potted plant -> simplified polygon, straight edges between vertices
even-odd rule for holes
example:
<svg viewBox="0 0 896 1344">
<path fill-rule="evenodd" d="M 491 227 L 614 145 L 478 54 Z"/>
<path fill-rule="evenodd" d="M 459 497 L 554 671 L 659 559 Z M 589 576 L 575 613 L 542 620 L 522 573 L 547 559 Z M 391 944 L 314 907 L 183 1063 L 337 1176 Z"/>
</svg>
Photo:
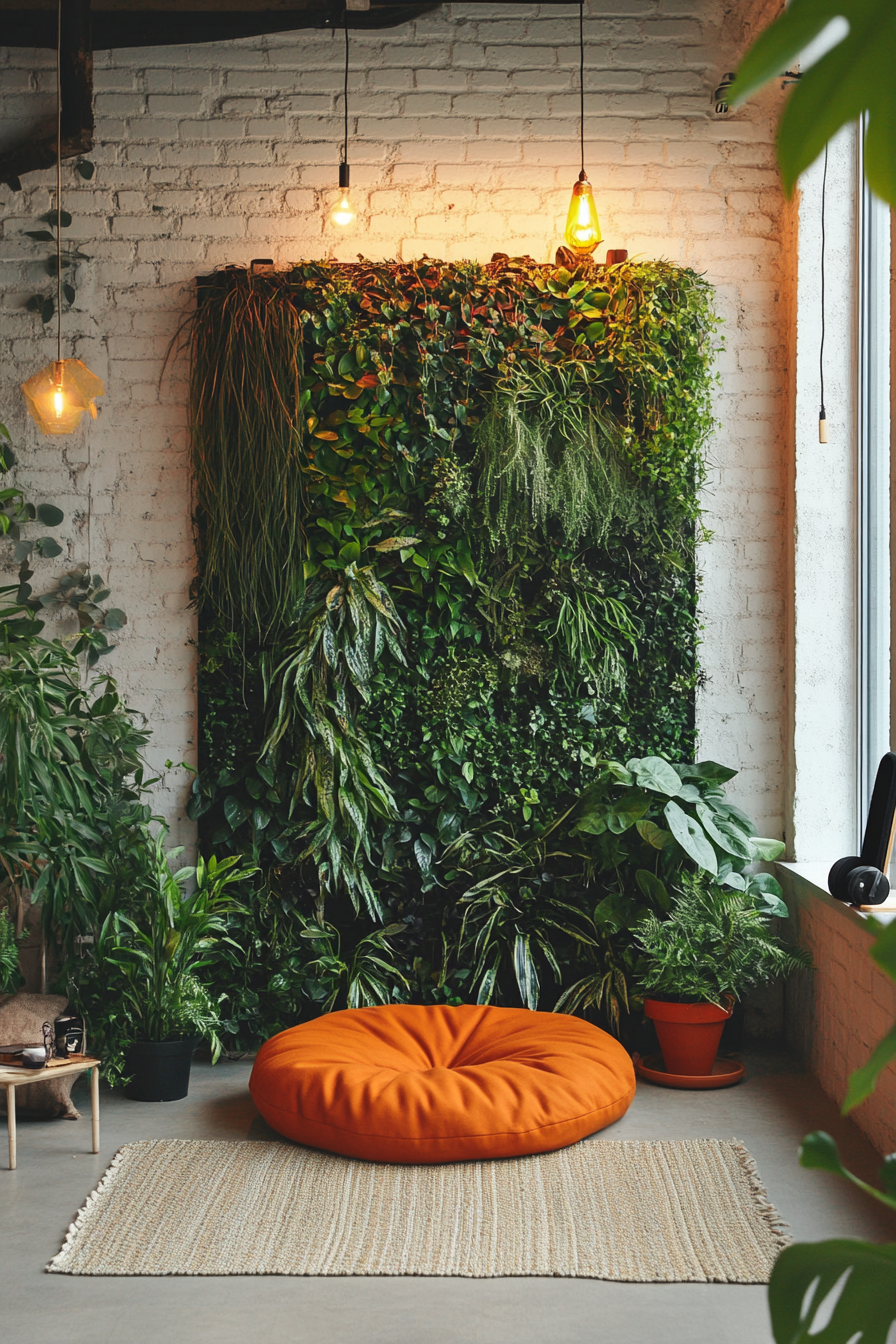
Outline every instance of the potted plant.
<svg viewBox="0 0 896 1344">
<path fill-rule="evenodd" d="M 79 978 L 79 999 L 103 1048 L 107 1076 L 126 1083 L 126 1096 L 139 1101 L 173 1101 L 187 1096 L 192 1055 L 203 1039 L 211 1046 L 213 1063 L 220 1057 L 222 1047 L 216 1031 L 220 1023 L 220 1009 L 198 976 L 215 941 L 227 938 L 226 915 L 240 910 L 226 889 L 257 871 L 236 857 L 199 859 L 195 868 L 186 867 L 172 873 L 169 861 L 183 850 L 165 851 L 165 830 L 155 836 L 146 832 L 149 879 L 139 911 L 132 902 L 130 915 L 118 910 L 107 916 L 97 936 L 89 970 Z M 187 895 L 186 885 L 195 879 L 195 889 Z"/>
<path fill-rule="evenodd" d="M 705 1079 L 712 1073 L 725 1021 L 731 1016 L 734 1002 L 754 987 L 813 964 L 807 952 L 781 942 L 771 924 L 770 911 L 747 892 L 727 890 L 699 875 L 683 876 L 666 919 L 650 913 L 636 927 L 635 940 L 643 955 L 639 968 L 639 989 L 644 995 L 644 1012 L 654 1021 L 667 1073 Z"/>
</svg>

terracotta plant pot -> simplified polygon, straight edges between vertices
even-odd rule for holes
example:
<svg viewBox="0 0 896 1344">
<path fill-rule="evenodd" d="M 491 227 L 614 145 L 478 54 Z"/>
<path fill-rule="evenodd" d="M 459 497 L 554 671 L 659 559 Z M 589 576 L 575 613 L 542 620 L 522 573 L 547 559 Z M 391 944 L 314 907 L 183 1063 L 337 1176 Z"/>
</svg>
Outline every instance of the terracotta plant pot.
<svg viewBox="0 0 896 1344">
<path fill-rule="evenodd" d="M 709 1002 L 690 1004 L 645 999 L 644 1011 L 654 1022 L 666 1070 L 671 1074 L 706 1077 L 710 1075 L 718 1050 L 724 1024 L 732 1014 L 732 1007 L 724 1009 Z"/>
</svg>

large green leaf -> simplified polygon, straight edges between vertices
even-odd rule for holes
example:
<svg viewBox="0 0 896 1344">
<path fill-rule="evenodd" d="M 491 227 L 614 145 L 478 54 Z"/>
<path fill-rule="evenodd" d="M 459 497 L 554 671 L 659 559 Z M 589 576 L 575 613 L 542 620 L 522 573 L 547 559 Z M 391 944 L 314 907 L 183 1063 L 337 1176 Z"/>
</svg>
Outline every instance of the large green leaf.
<svg viewBox="0 0 896 1344">
<path fill-rule="evenodd" d="M 892 206 L 896 206 L 896 10 L 893 0 L 793 0 L 787 9 L 757 40 L 741 64 L 729 98 L 737 106 L 770 80 L 780 76 L 792 60 L 835 18 L 844 18 L 849 25 L 848 34 L 804 74 L 791 96 L 778 126 L 778 159 L 787 193 L 792 192 L 800 174 L 813 163 L 824 147 L 841 127 L 869 113 L 865 145 L 865 171 L 870 188 Z"/>
<path fill-rule="evenodd" d="M 665 815 L 670 831 L 689 857 L 701 868 L 715 875 L 718 871 L 718 864 L 715 851 L 699 823 L 684 812 L 675 801 L 671 800 L 664 809 Z"/>
<path fill-rule="evenodd" d="M 895 1153 L 885 1160 L 879 1174 L 881 1182 L 885 1187 L 883 1191 L 869 1184 L 843 1166 L 836 1143 L 830 1135 L 823 1131 L 816 1131 L 804 1137 L 799 1152 L 799 1161 L 804 1168 L 824 1170 L 845 1178 L 869 1195 L 889 1207 L 896 1209 L 896 1198 L 892 1190 Z"/>
<path fill-rule="evenodd" d="M 773 1332 L 776 1344 L 882 1344 L 892 1344 L 896 1319 L 896 1244 L 876 1245 L 862 1241 L 845 1239 L 793 1245 L 783 1251 L 774 1266 L 769 1285 L 769 1305 Z"/>
<path fill-rule="evenodd" d="M 843 1113 L 847 1114 L 864 1101 L 873 1091 L 880 1073 L 896 1056 L 896 1023 L 877 1045 L 865 1065 L 854 1071 L 850 1077 L 847 1094 L 843 1107 Z"/>
<path fill-rule="evenodd" d="M 670 797 L 676 796 L 681 788 L 681 780 L 675 769 L 666 761 L 659 757 L 649 757 L 629 762 L 629 767 L 635 775 L 638 785 L 642 788 L 651 789 Z"/>
<path fill-rule="evenodd" d="M 642 893 L 662 909 L 668 911 L 671 905 L 671 899 L 665 884 L 653 873 L 645 869 L 638 869 L 635 874 L 635 879 Z"/>
</svg>

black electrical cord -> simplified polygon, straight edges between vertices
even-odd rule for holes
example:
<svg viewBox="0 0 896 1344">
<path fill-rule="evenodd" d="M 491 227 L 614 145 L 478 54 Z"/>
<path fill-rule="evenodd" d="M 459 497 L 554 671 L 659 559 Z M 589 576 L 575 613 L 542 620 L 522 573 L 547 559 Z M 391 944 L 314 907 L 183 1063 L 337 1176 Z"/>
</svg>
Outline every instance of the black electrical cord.
<svg viewBox="0 0 896 1344">
<path fill-rule="evenodd" d="M 57 298 L 57 363 L 62 363 L 61 342 L 62 292 L 61 236 L 62 202 L 61 163 L 62 106 L 61 83 L 61 48 L 62 0 L 58 0 L 57 11 L 57 59 L 56 72 L 57 124 L 56 187 Z"/>
<path fill-rule="evenodd" d="M 584 35 L 584 0 L 580 0 L 580 140 L 581 162 L 581 177 L 584 181 L 585 173 L 584 136 L 584 60 L 585 56 Z"/>
<path fill-rule="evenodd" d="M 348 140 L 348 91 L 349 69 L 349 36 L 347 18 L 348 11 L 345 7 L 344 14 L 345 66 L 344 71 L 344 130 L 343 163 L 347 164 L 348 160 L 347 152 Z"/>
<path fill-rule="evenodd" d="M 821 255 L 820 278 L 821 318 L 821 334 L 819 356 L 820 394 L 820 413 L 819 417 L 820 441 L 826 442 L 826 419 L 824 377 L 824 353 L 826 329 L 825 261 L 826 241 L 826 221 L 825 217 L 826 201 L 826 185 L 828 166 L 828 147 L 826 143 L 824 154 L 824 162 L 821 201 Z"/>
</svg>

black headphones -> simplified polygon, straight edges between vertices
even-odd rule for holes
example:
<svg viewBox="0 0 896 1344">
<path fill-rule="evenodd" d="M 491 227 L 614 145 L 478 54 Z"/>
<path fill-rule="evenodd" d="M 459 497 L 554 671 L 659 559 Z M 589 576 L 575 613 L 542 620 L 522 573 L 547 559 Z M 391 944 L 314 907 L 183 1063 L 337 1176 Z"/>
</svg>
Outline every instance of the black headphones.
<svg viewBox="0 0 896 1344">
<path fill-rule="evenodd" d="M 887 876 L 896 828 L 896 754 L 889 752 L 882 757 L 875 780 L 860 856 L 851 856 L 839 859 L 831 868 L 828 879 L 830 893 L 837 899 L 853 905 L 878 905 L 885 901 L 890 891 L 890 884 Z"/>
</svg>

